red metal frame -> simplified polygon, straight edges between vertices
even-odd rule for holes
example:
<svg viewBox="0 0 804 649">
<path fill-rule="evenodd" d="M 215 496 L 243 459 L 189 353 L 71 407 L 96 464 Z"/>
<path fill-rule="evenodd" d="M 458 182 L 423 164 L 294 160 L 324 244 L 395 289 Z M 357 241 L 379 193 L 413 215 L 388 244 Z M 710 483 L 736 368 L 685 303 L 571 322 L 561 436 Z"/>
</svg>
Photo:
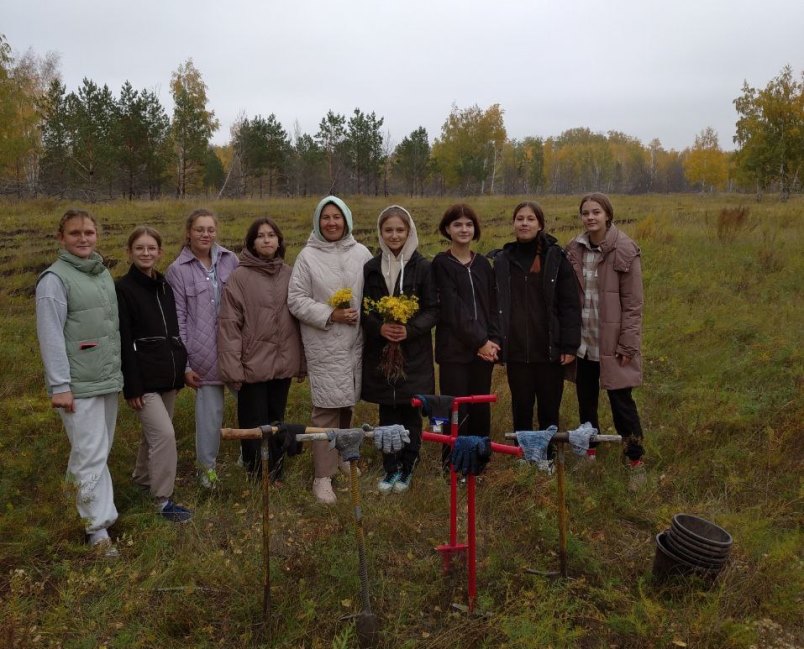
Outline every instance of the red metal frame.
<svg viewBox="0 0 804 649">
<path fill-rule="evenodd" d="M 468 581 L 467 585 L 468 609 L 472 613 L 477 594 L 476 577 L 476 511 L 475 507 L 476 479 L 473 474 L 467 475 L 467 543 L 457 543 L 457 475 L 454 466 L 450 463 L 450 505 L 449 542 L 435 547 L 442 557 L 442 569 L 445 574 L 450 571 L 452 555 L 466 552 L 466 557 Z M 451 406 L 450 429 L 449 435 L 423 431 L 422 440 L 453 446 L 458 436 L 459 424 L 459 409 L 462 404 L 493 403 L 497 401 L 496 394 L 472 395 L 454 398 Z M 502 444 L 491 442 L 492 452 L 522 456 L 522 449 L 516 446 Z M 411 399 L 411 406 L 422 407 L 422 401 L 415 397 Z"/>
</svg>

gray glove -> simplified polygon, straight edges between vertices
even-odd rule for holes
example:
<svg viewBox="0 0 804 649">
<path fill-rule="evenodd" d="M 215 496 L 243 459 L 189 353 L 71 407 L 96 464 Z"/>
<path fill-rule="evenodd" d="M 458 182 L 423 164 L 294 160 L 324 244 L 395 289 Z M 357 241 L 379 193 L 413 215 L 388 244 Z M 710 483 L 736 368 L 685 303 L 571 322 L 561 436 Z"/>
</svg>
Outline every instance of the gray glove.
<svg viewBox="0 0 804 649">
<path fill-rule="evenodd" d="M 360 456 L 360 446 L 365 435 L 362 429 L 356 428 L 354 429 L 343 429 L 331 430 L 327 432 L 330 449 L 337 449 L 344 460 L 347 461 L 358 460 Z"/>
<path fill-rule="evenodd" d="M 580 456 L 584 456 L 589 448 L 590 440 L 591 436 L 598 434 L 598 430 L 592 426 L 590 422 L 586 422 L 576 429 L 569 431 L 568 434 L 569 441 L 575 454 Z"/>
<path fill-rule="evenodd" d="M 404 444 L 410 443 L 409 433 L 402 425 L 396 424 L 394 425 L 382 426 L 374 428 L 374 441 L 376 448 L 384 453 L 396 453 L 403 449 Z"/>
<path fill-rule="evenodd" d="M 537 431 L 517 431 L 516 436 L 518 444 L 522 448 L 524 457 L 527 461 L 539 464 L 547 461 L 547 448 L 551 439 L 558 429 L 554 424 L 545 430 Z"/>
</svg>

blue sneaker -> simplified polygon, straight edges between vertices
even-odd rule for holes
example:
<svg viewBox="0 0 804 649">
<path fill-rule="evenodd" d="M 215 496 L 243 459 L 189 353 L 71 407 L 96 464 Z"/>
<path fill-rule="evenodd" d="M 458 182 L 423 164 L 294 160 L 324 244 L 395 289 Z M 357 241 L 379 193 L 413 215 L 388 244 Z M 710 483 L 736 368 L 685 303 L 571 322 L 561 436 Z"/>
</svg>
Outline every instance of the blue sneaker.
<svg viewBox="0 0 804 649">
<path fill-rule="evenodd" d="M 192 512 L 188 509 L 175 503 L 169 499 L 159 513 L 165 520 L 177 523 L 187 523 L 192 517 Z"/>
<path fill-rule="evenodd" d="M 381 494 L 389 494 L 403 475 L 399 470 L 393 473 L 387 473 L 383 479 L 378 482 L 378 489 Z"/>
</svg>

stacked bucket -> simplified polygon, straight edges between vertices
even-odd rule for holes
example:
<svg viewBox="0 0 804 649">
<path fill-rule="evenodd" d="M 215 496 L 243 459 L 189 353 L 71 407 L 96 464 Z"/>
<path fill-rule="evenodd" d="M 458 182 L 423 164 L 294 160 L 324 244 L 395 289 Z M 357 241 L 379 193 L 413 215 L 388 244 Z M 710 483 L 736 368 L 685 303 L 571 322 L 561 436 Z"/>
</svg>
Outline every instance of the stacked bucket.
<svg viewBox="0 0 804 649">
<path fill-rule="evenodd" d="M 669 529 L 656 535 L 656 552 L 653 567 L 654 578 L 661 579 L 673 575 L 690 574 L 694 573 L 704 577 L 715 578 L 727 562 L 733 541 L 731 535 L 724 529 L 705 519 L 689 514 L 675 514 Z"/>
</svg>

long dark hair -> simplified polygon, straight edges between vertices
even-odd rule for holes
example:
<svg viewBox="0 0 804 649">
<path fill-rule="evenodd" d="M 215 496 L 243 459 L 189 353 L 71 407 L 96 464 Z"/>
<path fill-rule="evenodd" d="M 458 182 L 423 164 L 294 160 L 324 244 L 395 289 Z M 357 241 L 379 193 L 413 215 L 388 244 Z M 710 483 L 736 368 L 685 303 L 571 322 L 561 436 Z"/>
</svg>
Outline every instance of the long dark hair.
<svg viewBox="0 0 804 649">
<path fill-rule="evenodd" d="M 279 243 L 275 256 L 284 259 L 286 248 L 285 250 L 284 238 L 280 228 L 272 218 L 266 216 L 255 219 L 249 227 L 245 237 L 244 245 L 253 255 L 258 256 L 254 246 L 259 230 L 262 225 L 267 225 L 272 228 L 278 239 Z"/>
<path fill-rule="evenodd" d="M 544 212 L 540 205 L 533 201 L 522 201 L 514 209 L 512 215 L 512 221 L 515 220 L 517 213 L 522 209 L 526 207 L 532 209 L 540 225 L 540 230 L 536 238 L 536 254 L 530 269 L 531 272 L 538 273 L 541 271 L 541 257 L 543 253 L 544 245 L 544 239 L 545 217 Z"/>
</svg>

